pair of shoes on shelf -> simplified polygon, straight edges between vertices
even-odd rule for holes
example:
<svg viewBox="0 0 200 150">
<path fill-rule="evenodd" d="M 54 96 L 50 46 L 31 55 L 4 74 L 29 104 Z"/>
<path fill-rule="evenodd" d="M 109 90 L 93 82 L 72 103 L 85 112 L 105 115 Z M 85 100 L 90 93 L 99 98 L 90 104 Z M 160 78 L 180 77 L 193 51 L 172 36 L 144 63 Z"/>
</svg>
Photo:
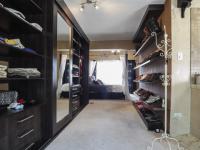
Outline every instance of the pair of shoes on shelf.
<svg viewBox="0 0 200 150">
<path fill-rule="evenodd" d="M 139 97 L 140 97 L 141 100 L 146 100 L 151 94 L 151 93 L 143 89 L 138 89 L 134 92 L 134 96 L 135 95 Z"/>
<path fill-rule="evenodd" d="M 140 80 L 140 81 L 149 82 L 158 81 L 160 78 L 161 74 L 160 73 L 156 73 L 154 74 L 148 74 L 142 75 L 141 79 Z"/>
</svg>

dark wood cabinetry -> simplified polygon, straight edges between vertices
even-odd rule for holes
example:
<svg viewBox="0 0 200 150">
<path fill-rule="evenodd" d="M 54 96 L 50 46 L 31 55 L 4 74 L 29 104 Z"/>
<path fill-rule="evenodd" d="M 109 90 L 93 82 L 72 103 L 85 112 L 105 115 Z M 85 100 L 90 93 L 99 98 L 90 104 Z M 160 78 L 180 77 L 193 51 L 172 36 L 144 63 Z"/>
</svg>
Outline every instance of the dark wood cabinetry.
<svg viewBox="0 0 200 150">
<path fill-rule="evenodd" d="M 17 91 L 19 94 L 19 98 L 23 98 L 27 101 L 33 100 L 36 102 L 33 106 L 26 105 L 23 111 L 7 111 L 9 110 L 0 111 L 0 126 L 1 130 L 0 139 L 0 150 L 26 150 L 33 149 L 37 150 L 45 145 L 67 125 L 81 110 L 89 102 L 88 93 L 89 41 L 87 37 L 82 30 L 67 7 L 63 0 L 56 1 L 52 0 L 0 0 L 4 7 L 0 7 L 0 37 L 11 39 L 19 38 L 24 46 L 33 50 L 34 51 L 29 51 L 11 46 L 6 44 L 0 43 L 0 60 L 6 62 L 10 68 L 36 68 L 41 72 L 41 76 L 36 78 L 12 77 L 14 78 L 0 78 L 0 85 L 5 83 L 8 91 Z M 54 125 L 56 112 L 55 108 L 56 94 L 56 82 L 54 66 L 55 65 L 54 61 L 56 58 L 54 54 L 55 47 L 54 43 L 56 42 L 55 36 L 56 32 L 55 25 L 55 13 L 58 9 L 70 23 L 74 34 L 72 34 L 73 44 L 73 56 L 72 60 L 79 68 L 79 74 L 71 75 L 73 83 L 70 89 L 70 115 L 56 129 Z M 5 7 L 15 9 L 23 13 L 26 19 L 24 19 L 10 12 Z M 31 23 L 38 23 L 43 29 L 42 31 L 32 25 Z"/>
<path fill-rule="evenodd" d="M 1 127 L 2 132 L 0 138 L 1 150 L 24 150 L 38 147 L 37 143 L 41 140 L 41 116 L 40 110 L 41 112 L 40 106 L 33 106 L 21 111 L 11 111 L 5 112 L 1 117 L 0 115 Z"/>
</svg>

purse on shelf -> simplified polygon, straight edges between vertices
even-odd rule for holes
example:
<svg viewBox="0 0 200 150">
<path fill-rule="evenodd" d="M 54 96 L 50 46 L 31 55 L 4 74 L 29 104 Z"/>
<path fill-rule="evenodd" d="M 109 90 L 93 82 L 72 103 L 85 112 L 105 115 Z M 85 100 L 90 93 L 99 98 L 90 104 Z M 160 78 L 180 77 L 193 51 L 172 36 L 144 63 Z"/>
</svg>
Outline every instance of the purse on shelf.
<svg viewBox="0 0 200 150">
<path fill-rule="evenodd" d="M 18 94 L 18 92 L 16 91 L 4 91 L 2 92 L 1 90 L 0 95 L 0 106 L 10 105 L 12 103 L 17 102 Z"/>
</svg>

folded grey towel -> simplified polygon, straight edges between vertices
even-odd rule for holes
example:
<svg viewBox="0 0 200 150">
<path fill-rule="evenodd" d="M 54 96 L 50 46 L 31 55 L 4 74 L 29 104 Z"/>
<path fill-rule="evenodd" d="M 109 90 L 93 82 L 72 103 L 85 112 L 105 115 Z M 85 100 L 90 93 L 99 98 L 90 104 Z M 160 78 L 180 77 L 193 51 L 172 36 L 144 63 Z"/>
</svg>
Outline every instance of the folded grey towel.
<svg viewBox="0 0 200 150">
<path fill-rule="evenodd" d="M 9 76 L 12 76 L 10 77 L 15 76 L 20 76 L 28 78 L 31 77 L 40 77 L 41 75 L 41 73 L 36 69 L 38 68 L 8 68 L 8 72 Z"/>
</svg>

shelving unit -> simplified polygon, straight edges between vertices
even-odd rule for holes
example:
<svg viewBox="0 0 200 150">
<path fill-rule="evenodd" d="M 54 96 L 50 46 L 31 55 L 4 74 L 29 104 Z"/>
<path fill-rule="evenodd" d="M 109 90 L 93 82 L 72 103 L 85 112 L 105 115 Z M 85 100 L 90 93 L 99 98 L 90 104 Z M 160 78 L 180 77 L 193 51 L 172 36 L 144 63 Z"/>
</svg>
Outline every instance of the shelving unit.
<svg viewBox="0 0 200 150">
<path fill-rule="evenodd" d="M 42 57 L 44 56 L 40 55 L 33 50 L 34 51 L 29 51 L 15 47 L 5 44 L 0 43 L 0 54 L 1 56 L 10 57 L 24 57 L 24 56 L 29 57 L 33 57 L 44 58 Z"/>
<path fill-rule="evenodd" d="M 136 64 L 138 64 L 134 68 L 136 71 L 137 76 L 148 74 L 152 74 L 156 73 L 163 74 L 164 72 L 164 60 L 161 56 L 160 58 L 160 53 L 161 52 L 157 51 L 157 48 L 155 44 L 155 37 L 150 34 L 148 38 L 147 39 L 145 34 L 144 36 L 143 30 L 145 27 L 148 19 L 153 17 L 157 20 L 161 14 L 163 10 L 164 6 L 162 5 L 150 5 L 147 9 L 147 10 L 143 18 L 139 28 L 134 38 L 134 42 L 139 43 L 143 42 L 141 43 L 143 44 L 137 44 L 141 46 L 136 50 L 135 58 L 136 56 Z M 164 127 L 164 109 L 162 106 L 162 100 L 161 100 L 157 103 L 153 104 L 148 104 L 140 97 L 136 95 L 134 95 L 134 96 L 137 101 L 133 102 L 133 104 L 144 122 L 148 130 L 162 130 Z M 149 92 L 154 95 L 158 96 L 162 99 L 163 97 L 164 99 L 164 88 L 161 83 L 163 82 L 159 81 L 154 81 L 150 82 L 144 81 L 140 81 L 132 80 L 134 81 L 132 82 L 137 84 L 138 89 L 142 89 Z M 157 33 L 160 41 L 162 36 L 163 36 L 163 32 L 159 32 L 161 33 Z M 154 119 L 150 120 L 149 121 L 148 113 Z M 145 37 L 145 41 L 143 40 Z M 155 120 L 157 121 L 152 121 Z"/>
<path fill-rule="evenodd" d="M 7 129 L 2 129 L 7 133 L 5 139 L 3 134 L 0 138 L 0 144 L 2 150 L 19 150 L 28 148 L 33 149 L 37 149 L 40 145 L 41 140 L 44 139 L 43 131 L 44 123 L 42 117 L 43 112 L 42 108 L 46 102 L 45 96 L 46 92 L 46 69 L 45 65 L 46 61 L 46 56 L 45 58 L 46 50 L 44 36 L 45 33 L 42 32 L 28 22 L 35 22 L 39 24 L 45 28 L 45 15 L 42 10 L 42 8 L 46 1 L 38 0 L 37 3 L 32 0 L 0 0 L 4 7 L 0 7 L 0 28 L 1 38 L 16 39 L 20 39 L 20 40 L 24 46 L 30 48 L 29 50 L 21 49 L 4 43 L 0 43 L 0 60 L 6 64 L 7 64 L 8 68 L 37 68 L 41 72 L 41 76 L 36 78 L 14 77 L 0 78 L 0 86 L 1 90 L 10 91 L 18 91 L 18 99 L 23 99 L 26 101 L 24 109 L 20 111 L 8 110 L 7 111 L 6 106 L 0 106 L 1 110 L 4 108 L 0 115 L 1 124 L 7 124 Z M 7 10 L 5 7 L 7 7 L 23 12 L 27 20 L 21 18 Z M 28 116 L 35 116 L 26 121 L 22 122 L 19 129 L 19 123 L 16 121 L 22 120 Z M 30 102 L 34 99 L 34 103 Z M 18 137 L 21 137 L 20 141 Z"/>
<path fill-rule="evenodd" d="M 33 14 L 42 14 L 43 12 L 42 8 L 38 5 L 40 4 L 35 3 L 39 1 L 34 0 L 36 1 L 32 0 L 25 0 L 27 1 L 23 0 L 11 0 L 15 7 L 15 8 L 20 9 L 23 13 L 30 14 L 30 15 Z"/>
<path fill-rule="evenodd" d="M 3 21 L 0 25 L 0 29 L 5 32 L 10 34 L 14 34 L 16 33 L 20 34 L 22 33 L 26 34 L 30 33 L 28 34 L 37 33 L 42 33 L 42 32 L 32 25 L 27 21 L 17 16 L 9 11 L 5 8 L 0 6 L 0 20 L 4 20 Z"/>
</svg>

